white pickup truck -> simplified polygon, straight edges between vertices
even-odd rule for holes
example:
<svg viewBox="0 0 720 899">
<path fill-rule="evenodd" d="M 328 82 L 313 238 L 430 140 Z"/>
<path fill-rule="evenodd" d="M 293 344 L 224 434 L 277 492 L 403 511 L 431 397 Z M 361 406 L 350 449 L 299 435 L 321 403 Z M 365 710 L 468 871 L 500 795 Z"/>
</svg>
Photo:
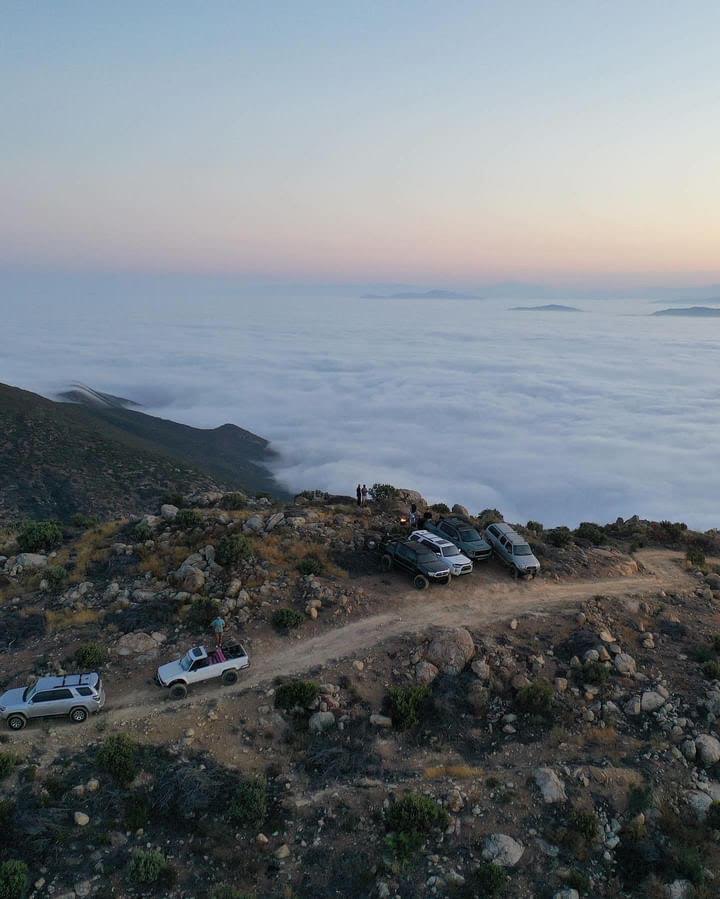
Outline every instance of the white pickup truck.
<svg viewBox="0 0 720 899">
<path fill-rule="evenodd" d="M 213 679 L 220 678 L 224 685 L 236 684 L 241 670 L 250 667 L 250 658 L 241 643 L 223 647 L 220 653 L 216 650 L 210 652 L 203 646 L 194 646 L 181 658 L 160 666 L 156 674 L 156 680 L 159 685 L 169 689 L 170 698 L 181 699 L 186 696 L 189 685 Z"/>
</svg>

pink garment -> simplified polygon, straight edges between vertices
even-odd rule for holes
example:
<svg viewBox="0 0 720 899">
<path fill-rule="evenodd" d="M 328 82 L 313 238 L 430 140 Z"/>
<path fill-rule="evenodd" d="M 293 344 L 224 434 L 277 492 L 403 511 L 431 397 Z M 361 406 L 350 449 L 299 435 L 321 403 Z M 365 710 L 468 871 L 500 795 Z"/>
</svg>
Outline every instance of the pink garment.
<svg viewBox="0 0 720 899">
<path fill-rule="evenodd" d="M 223 662 L 227 660 L 221 648 L 218 647 L 213 653 L 210 658 L 212 664 L 215 664 Z"/>
</svg>

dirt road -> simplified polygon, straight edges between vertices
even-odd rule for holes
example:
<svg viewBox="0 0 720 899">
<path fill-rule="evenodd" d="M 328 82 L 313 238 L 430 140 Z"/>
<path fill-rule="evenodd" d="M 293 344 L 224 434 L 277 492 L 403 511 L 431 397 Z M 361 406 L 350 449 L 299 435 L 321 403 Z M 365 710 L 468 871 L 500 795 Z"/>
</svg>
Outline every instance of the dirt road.
<svg viewBox="0 0 720 899">
<path fill-rule="evenodd" d="M 438 587 L 422 592 L 411 589 L 397 590 L 397 579 L 393 580 L 391 587 L 382 587 L 383 581 L 374 578 L 375 588 L 387 593 L 387 601 L 393 605 L 387 612 L 358 619 L 309 639 L 292 641 L 285 639 L 275 651 L 253 660 L 252 666 L 236 686 L 223 688 L 221 696 L 225 697 L 271 682 L 275 677 L 299 675 L 343 659 L 359 657 L 388 639 L 406 634 L 420 633 L 430 626 L 466 626 L 477 628 L 528 613 L 579 605 L 596 595 L 614 596 L 686 589 L 695 584 L 680 565 L 681 554 L 669 551 L 649 550 L 637 555 L 646 570 L 643 574 L 590 580 L 517 582 L 510 579 L 489 583 L 480 582 L 471 578 L 456 582 L 449 588 Z M 153 716 L 169 706 L 166 698 L 142 689 L 116 697 L 108 703 L 105 716 L 112 720 L 132 720 Z M 200 689 L 185 700 L 172 704 L 177 710 L 208 702 L 208 693 Z"/>
</svg>

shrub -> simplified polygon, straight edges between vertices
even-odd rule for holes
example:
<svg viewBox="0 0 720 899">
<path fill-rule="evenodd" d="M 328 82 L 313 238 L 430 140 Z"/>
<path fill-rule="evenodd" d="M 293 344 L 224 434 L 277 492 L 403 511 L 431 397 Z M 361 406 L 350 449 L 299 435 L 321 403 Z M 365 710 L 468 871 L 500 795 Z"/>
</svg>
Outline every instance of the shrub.
<svg viewBox="0 0 720 899">
<path fill-rule="evenodd" d="M 554 692 L 552 686 L 546 681 L 538 679 L 518 691 L 515 700 L 518 709 L 523 713 L 545 717 L 551 717 L 554 706 Z"/>
<path fill-rule="evenodd" d="M 5 751 L 0 751 L 0 780 L 6 778 L 19 763 L 19 757 L 13 753 Z"/>
<path fill-rule="evenodd" d="M 508 877 L 504 869 L 499 865 L 482 861 L 472 876 L 472 888 L 474 894 L 484 897 L 500 897 L 506 892 L 508 884 Z"/>
<path fill-rule="evenodd" d="M 372 499 L 379 505 L 388 505 L 394 501 L 398 495 L 398 490 L 393 485 L 376 483 L 370 488 L 369 493 Z"/>
<path fill-rule="evenodd" d="M 182 509 L 185 505 L 185 498 L 183 495 L 176 492 L 168 492 L 163 497 L 160 504 L 163 505 L 167 504 L 175 506 L 179 509 Z"/>
<path fill-rule="evenodd" d="M 277 610 L 273 613 L 272 620 L 273 625 L 279 630 L 286 631 L 299 627 L 305 620 L 305 616 L 299 611 L 289 608 L 282 608 Z"/>
<path fill-rule="evenodd" d="M 38 552 L 42 550 L 52 550 L 61 544 L 63 535 L 59 524 L 54 521 L 28 521 L 23 526 L 17 536 L 18 546 L 22 552 Z"/>
<path fill-rule="evenodd" d="M 209 597 L 196 597 L 192 602 L 188 611 L 186 621 L 189 626 L 204 630 L 208 628 L 212 620 L 218 615 L 220 607 L 218 601 Z"/>
<path fill-rule="evenodd" d="M 394 725 L 401 730 L 407 730 L 419 724 L 430 692 L 428 686 L 412 686 L 408 687 L 392 687 L 387 693 L 386 704 Z"/>
<path fill-rule="evenodd" d="M 310 681 L 295 680 L 280 685 L 276 690 L 274 700 L 276 708 L 288 710 L 296 707 L 307 708 L 313 703 L 319 694 L 319 690 L 318 685 Z"/>
<path fill-rule="evenodd" d="M 566 526 L 561 526 L 559 527 L 553 528 L 544 532 L 544 539 L 546 543 L 558 548 L 561 548 L 569 545 L 572 541 L 572 532 Z"/>
<path fill-rule="evenodd" d="M 265 781 L 257 778 L 240 782 L 231 793 L 227 811 L 230 822 L 235 826 L 245 829 L 252 830 L 260 826 L 265 818 L 267 809 L 267 787 Z"/>
<path fill-rule="evenodd" d="M 197 527 L 201 524 L 202 520 L 201 516 L 194 509 L 180 509 L 172 523 L 179 529 L 186 530 L 191 530 Z"/>
<path fill-rule="evenodd" d="M 705 870 L 705 862 L 702 852 L 698 847 L 685 845 L 679 845 L 675 851 L 675 866 L 678 874 L 686 878 L 694 885 L 702 885 L 706 879 Z"/>
<path fill-rule="evenodd" d="M 571 869 L 564 878 L 565 882 L 569 887 L 573 888 L 582 894 L 590 891 L 591 886 L 591 882 L 588 876 L 583 872 L 577 869 Z"/>
<path fill-rule="evenodd" d="M 431 511 L 441 514 L 450 514 L 450 509 L 447 504 L 441 502 L 433 504 L 429 507 Z"/>
<path fill-rule="evenodd" d="M 247 502 L 247 497 L 242 492 L 232 492 L 224 495 L 220 502 L 220 507 L 225 510 L 238 510 L 244 507 Z"/>
<path fill-rule="evenodd" d="M 103 646 L 95 642 L 92 642 L 81 645 L 76 651 L 74 655 L 74 659 L 78 666 L 85 669 L 93 669 L 102 667 L 108 661 L 108 650 Z"/>
<path fill-rule="evenodd" d="M 583 682 L 600 686 L 604 685 L 609 681 L 610 675 L 610 669 L 605 665 L 598 661 L 587 661 L 581 669 Z"/>
<path fill-rule="evenodd" d="M 720 634 L 714 634 L 711 639 L 711 643 L 712 647 L 715 652 L 720 653 Z"/>
<path fill-rule="evenodd" d="M 314 556 L 307 556 L 300 561 L 297 566 L 298 571 L 305 576 L 313 575 L 316 576 L 323 574 L 324 566 L 322 560 Z"/>
<path fill-rule="evenodd" d="M 99 519 L 95 516 L 89 516 L 83 513 L 75 513 L 71 518 L 71 524 L 75 527 L 85 529 L 89 529 L 95 527 L 99 524 Z"/>
<path fill-rule="evenodd" d="M 653 793 L 651 786 L 635 786 L 630 789 L 628 796 L 628 814 L 633 817 L 646 810 L 653 804 Z"/>
<path fill-rule="evenodd" d="M 97 761 L 99 766 L 109 774 L 117 782 L 122 785 L 130 783 L 138 773 L 138 744 L 125 734 L 118 734 L 107 737 L 97 754 Z"/>
<path fill-rule="evenodd" d="M 141 828 L 145 828 L 150 820 L 152 810 L 152 806 L 146 796 L 142 794 L 134 793 L 125 800 L 125 824 L 127 829 L 135 831 Z"/>
<path fill-rule="evenodd" d="M 702 670 L 705 677 L 711 680 L 720 680 L 720 661 L 716 660 L 712 660 L 705 662 L 702 666 Z"/>
<path fill-rule="evenodd" d="M 705 566 L 706 562 L 705 554 L 701 547 L 694 546 L 687 547 L 686 557 L 688 562 L 692 565 L 698 568 Z"/>
<path fill-rule="evenodd" d="M 21 899 L 24 897 L 28 883 L 28 867 L 24 862 L 17 860 L 9 860 L 0 864 L 0 899 Z"/>
<path fill-rule="evenodd" d="M 431 797 L 415 793 L 409 793 L 394 802 L 383 812 L 386 826 L 389 830 L 399 834 L 428 834 L 432 829 L 437 827 L 443 829 L 448 826 L 449 818 L 447 812 Z"/>
<path fill-rule="evenodd" d="M 241 534 L 225 535 L 219 542 L 216 549 L 215 558 L 218 564 L 225 566 L 235 566 L 252 555 L 252 547 L 247 537 Z"/>
<path fill-rule="evenodd" d="M 579 836 L 587 844 L 593 844 L 598 838 L 598 820 L 597 815 L 593 812 L 586 812 L 575 810 L 570 814 L 569 825 L 573 832 Z"/>
<path fill-rule="evenodd" d="M 587 541 L 594 545 L 600 545 L 606 542 L 607 538 L 601 527 L 591 522 L 582 522 L 576 530 L 575 533 L 575 538 Z"/>
<path fill-rule="evenodd" d="M 228 885 L 220 885 L 214 889 L 210 895 L 210 899 L 255 899 L 254 895 L 240 891 L 235 888 Z"/>
<path fill-rule="evenodd" d="M 147 850 L 139 849 L 134 852 L 128 865 L 127 870 L 128 879 L 135 884 L 146 885 L 170 885 L 174 882 L 175 876 L 174 870 L 164 855 L 156 850 Z"/>
<path fill-rule="evenodd" d="M 152 527 L 145 521 L 140 521 L 132 528 L 132 538 L 135 543 L 143 543 L 152 539 L 153 535 Z"/>
<path fill-rule="evenodd" d="M 495 522 L 502 522 L 504 519 L 502 514 L 499 510 L 492 508 L 481 511 L 478 515 L 478 526 L 482 529 L 486 527 L 486 526 Z"/>
<path fill-rule="evenodd" d="M 541 534 L 544 530 L 544 526 L 540 523 L 533 520 L 529 520 L 526 525 L 526 529 L 537 534 Z"/>
<path fill-rule="evenodd" d="M 59 591 L 65 586 L 68 577 L 68 573 L 64 567 L 59 565 L 54 565 L 46 568 L 42 574 L 43 578 L 47 581 L 49 589 L 53 591 Z"/>
</svg>

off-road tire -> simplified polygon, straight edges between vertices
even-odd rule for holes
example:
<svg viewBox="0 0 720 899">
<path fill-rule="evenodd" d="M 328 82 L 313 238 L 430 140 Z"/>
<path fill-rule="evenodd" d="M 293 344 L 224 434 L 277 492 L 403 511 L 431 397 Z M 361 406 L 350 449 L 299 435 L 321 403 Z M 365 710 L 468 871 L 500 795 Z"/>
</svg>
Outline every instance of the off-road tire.
<svg viewBox="0 0 720 899">
<path fill-rule="evenodd" d="M 392 569 L 393 565 L 393 561 L 391 555 L 386 554 L 381 557 L 381 567 L 384 571 L 388 572 Z"/>
<path fill-rule="evenodd" d="M 169 691 L 170 698 L 174 700 L 179 700 L 184 699 L 187 695 L 187 685 L 183 683 L 175 683 L 170 686 Z"/>
<path fill-rule="evenodd" d="M 7 720 L 7 725 L 11 730 L 18 731 L 24 728 L 27 724 L 27 720 L 24 716 L 20 715 L 10 715 Z"/>
<path fill-rule="evenodd" d="M 75 707 L 69 714 L 70 720 L 74 723 L 82 723 L 88 718 L 88 713 L 86 709 L 82 707 Z"/>
<path fill-rule="evenodd" d="M 238 682 L 238 674 L 237 670 L 231 669 L 223 672 L 221 680 L 224 685 L 232 685 Z"/>
<path fill-rule="evenodd" d="M 413 584 L 417 590 L 423 590 L 429 587 L 429 582 L 427 578 L 422 575 L 416 575 L 413 580 Z"/>
</svg>

